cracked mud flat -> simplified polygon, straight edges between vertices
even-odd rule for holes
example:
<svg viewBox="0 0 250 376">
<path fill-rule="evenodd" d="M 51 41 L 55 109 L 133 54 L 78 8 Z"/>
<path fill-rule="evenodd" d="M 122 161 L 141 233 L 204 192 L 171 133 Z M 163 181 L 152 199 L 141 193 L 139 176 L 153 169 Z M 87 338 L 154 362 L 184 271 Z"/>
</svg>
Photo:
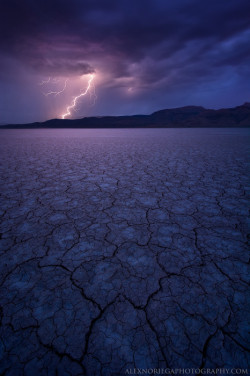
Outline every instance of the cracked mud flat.
<svg viewBox="0 0 250 376">
<path fill-rule="evenodd" d="M 248 367 L 247 308 L 247 227 L 246 220 L 248 203 L 247 148 L 249 139 L 247 130 L 221 129 L 167 129 L 163 130 L 21 130 L 1 131 L 1 230 L 0 246 L 1 290 L 0 304 L 1 332 L 1 375 L 124 375 L 127 369 L 136 368 L 225 367 L 244 368 Z"/>
</svg>

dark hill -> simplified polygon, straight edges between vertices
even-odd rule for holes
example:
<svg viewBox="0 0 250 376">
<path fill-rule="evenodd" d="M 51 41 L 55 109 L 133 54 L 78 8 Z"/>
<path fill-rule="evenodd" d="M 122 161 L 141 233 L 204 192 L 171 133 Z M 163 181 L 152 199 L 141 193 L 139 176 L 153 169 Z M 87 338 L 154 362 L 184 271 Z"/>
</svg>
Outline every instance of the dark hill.
<svg viewBox="0 0 250 376">
<path fill-rule="evenodd" d="M 195 127 L 199 128 L 206 127 L 240 127 L 246 128 L 250 126 L 250 103 L 246 103 L 242 105 L 234 108 L 220 109 L 218 110 L 208 109 L 198 106 L 189 106 L 178 108 L 161 110 L 148 115 L 120 116 L 88 117 L 73 120 L 67 119 L 54 119 L 39 123 L 39 122 L 27 124 L 14 124 L 1 126 L 1 129 L 12 128 L 180 128 Z"/>
</svg>

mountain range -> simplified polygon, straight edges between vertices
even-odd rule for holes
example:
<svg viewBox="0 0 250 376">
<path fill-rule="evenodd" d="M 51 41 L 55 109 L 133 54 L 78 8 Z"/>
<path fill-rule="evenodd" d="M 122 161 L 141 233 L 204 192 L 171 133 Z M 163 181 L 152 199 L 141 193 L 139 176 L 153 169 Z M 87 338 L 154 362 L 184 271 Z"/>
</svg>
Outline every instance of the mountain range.
<svg viewBox="0 0 250 376">
<path fill-rule="evenodd" d="M 1 126 L 1 129 L 20 128 L 105 128 L 187 128 L 191 127 L 202 128 L 211 128 L 215 127 L 224 128 L 229 127 L 246 128 L 250 126 L 250 103 L 246 101 L 243 105 L 232 108 L 220 109 L 216 110 L 212 109 L 207 109 L 200 106 L 191 106 L 169 109 L 165 109 L 155 112 L 150 115 L 114 116 L 86 117 L 79 119 L 53 119 L 43 122 L 37 122 L 26 124 L 11 124 Z"/>
</svg>

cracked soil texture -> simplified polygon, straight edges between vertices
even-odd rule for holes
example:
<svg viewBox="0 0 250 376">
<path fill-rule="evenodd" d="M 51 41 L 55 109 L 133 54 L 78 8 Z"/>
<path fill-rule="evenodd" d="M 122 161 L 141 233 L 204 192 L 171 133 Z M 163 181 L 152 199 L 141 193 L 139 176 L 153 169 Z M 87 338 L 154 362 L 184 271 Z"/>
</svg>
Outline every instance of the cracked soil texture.
<svg viewBox="0 0 250 376">
<path fill-rule="evenodd" d="M 125 375 L 126 369 L 137 368 L 229 367 L 247 368 L 249 359 L 247 329 L 247 287 L 248 281 L 247 227 L 248 193 L 249 185 L 247 159 L 249 135 L 248 130 L 222 129 L 185 129 L 123 130 L 2 130 L 0 134 L 1 153 L 0 258 L 1 277 L 0 281 L 1 361 L 0 373 L 7 376 Z"/>
</svg>

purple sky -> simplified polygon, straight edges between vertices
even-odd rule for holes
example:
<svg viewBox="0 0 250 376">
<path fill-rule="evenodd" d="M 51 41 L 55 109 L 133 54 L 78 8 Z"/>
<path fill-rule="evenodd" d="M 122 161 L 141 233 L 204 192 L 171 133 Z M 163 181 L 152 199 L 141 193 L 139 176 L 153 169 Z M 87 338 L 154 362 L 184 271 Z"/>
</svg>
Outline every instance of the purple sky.
<svg viewBox="0 0 250 376">
<path fill-rule="evenodd" d="M 71 117 L 75 118 L 96 115 L 106 115 L 147 114 L 160 109 L 190 105 L 201 105 L 208 108 L 232 107 L 250 100 L 250 0 L 244 0 L 66 0 L 1 0 L 0 5 L 0 123 L 20 123 L 44 120 L 61 116 L 72 102 L 73 98 L 85 91 L 91 73 L 94 74 L 95 95 L 92 87 L 89 94 L 79 99 Z M 57 95 L 47 93 L 60 91 L 65 87 L 64 91 Z"/>
</svg>

